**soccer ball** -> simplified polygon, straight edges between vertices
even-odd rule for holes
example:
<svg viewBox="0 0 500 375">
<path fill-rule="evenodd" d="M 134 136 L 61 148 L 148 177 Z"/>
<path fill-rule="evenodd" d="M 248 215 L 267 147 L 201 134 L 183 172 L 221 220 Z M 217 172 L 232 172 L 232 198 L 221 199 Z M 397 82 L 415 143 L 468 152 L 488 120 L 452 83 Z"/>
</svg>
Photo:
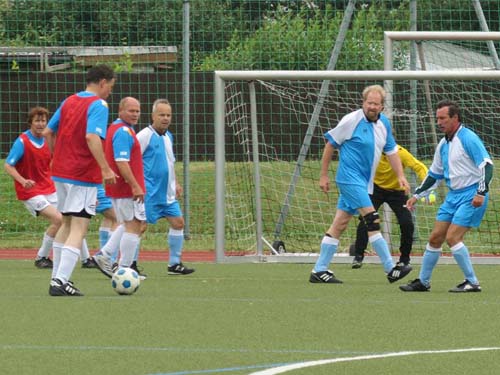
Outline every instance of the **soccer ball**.
<svg viewBox="0 0 500 375">
<path fill-rule="evenodd" d="M 136 271 L 130 268 L 119 268 L 113 275 L 111 281 L 112 287 L 115 292 L 121 295 L 130 295 L 134 293 L 138 290 L 140 283 L 139 275 Z"/>
</svg>

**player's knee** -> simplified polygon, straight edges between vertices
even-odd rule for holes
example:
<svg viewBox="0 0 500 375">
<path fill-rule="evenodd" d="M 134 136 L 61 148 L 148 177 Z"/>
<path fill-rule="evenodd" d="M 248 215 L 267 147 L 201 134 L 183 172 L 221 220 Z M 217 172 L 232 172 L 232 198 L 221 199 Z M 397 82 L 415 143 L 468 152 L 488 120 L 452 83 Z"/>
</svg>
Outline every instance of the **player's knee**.
<svg viewBox="0 0 500 375">
<path fill-rule="evenodd" d="M 185 225 L 184 223 L 184 219 L 181 215 L 180 217 L 177 217 L 170 220 L 170 226 L 172 229 L 179 230 L 183 230 Z"/>
<path fill-rule="evenodd" d="M 379 215 L 377 211 L 373 211 L 363 216 L 363 220 L 367 229 L 369 232 L 378 231 L 380 230 L 380 222 Z"/>
</svg>

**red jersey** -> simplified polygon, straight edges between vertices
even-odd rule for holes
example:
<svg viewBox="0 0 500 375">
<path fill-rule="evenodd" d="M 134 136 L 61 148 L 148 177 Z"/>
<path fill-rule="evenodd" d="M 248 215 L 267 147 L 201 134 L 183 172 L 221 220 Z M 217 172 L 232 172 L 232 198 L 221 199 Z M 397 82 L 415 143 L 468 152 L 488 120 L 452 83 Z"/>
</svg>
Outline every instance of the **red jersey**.
<svg viewBox="0 0 500 375">
<path fill-rule="evenodd" d="M 105 187 L 106 195 L 111 198 L 132 198 L 133 196 L 132 190 L 130 186 L 121 175 L 114 157 L 113 138 L 116 132 L 123 128 L 132 138 L 133 142 L 130 152 L 129 165 L 135 178 L 142 189 L 144 193 L 145 191 L 143 165 L 142 156 L 139 142 L 137 140 L 135 131 L 128 125 L 120 121 L 112 124 L 108 127 L 105 144 L 105 155 L 108 163 L 112 169 L 120 178 L 117 178 L 115 184 L 107 184 Z"/>
<path fill-rule="evenodd" d="M 22 158 L 16 163 L 15 168 L 24 178 L 35 181 L 37 183 L 30 189 L 25 189 L 19 182 L 15 181 L 15 187 L 17 198 L 20 200 L 27 200 L 38 195 L 50 195 L 56 191 L 54 184 L 50 177 L 50 165 L 51 157 L 50 150 L 46 141 L 40 148 L 33 145 L 29 137 L 24 132 L 20 136 L 24 146 L 24 153 Z"/>
<path fill-rule="evenodd" d="M 88 110 L 91 104 L 98 100 L 102 100 L 98 96 L 82 97 L 75 94 L 66 99 L 61 108 L 60 113 L 60 119 L 54 151 L 52 169 L 52 175 L 56 177 L 90 183 L 102 183 L 102 176 L 100 168 L 97 162 L 90 151 L 86 139 Z"/>
</svg>

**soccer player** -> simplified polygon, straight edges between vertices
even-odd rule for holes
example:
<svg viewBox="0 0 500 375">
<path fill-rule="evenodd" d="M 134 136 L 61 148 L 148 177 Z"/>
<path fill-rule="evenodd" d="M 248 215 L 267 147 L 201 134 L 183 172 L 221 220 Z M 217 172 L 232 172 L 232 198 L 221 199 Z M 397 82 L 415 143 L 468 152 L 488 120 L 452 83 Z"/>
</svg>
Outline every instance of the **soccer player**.
<svg viewBox="0 0 500 375">
<path fill-rule="evenodd" d="M 182 188 L 176 179 L 174 167 L 175 158 L 173 150 L 173 134 L 168 130 L 172 120 L 172 107 L 167 99 L 158 99 L 153 103 L 152 114 L 152 124 L 139 132 L 136 136 L 140 142 L 144 165 L 144 171 L 146 187 L 145 203 L 146 209 L 147 223 L 154 224 L 161 218 L 166 218 L 170 226 L 168 237 L 169 254 L 168 275 L 186 275 L 194 272 L 194 269 L 186 267 L 181 261 L 184 237 L 184 220 L 177 197 L 182 193 Z"/>
<path fill-rule="evenodd" d="M 126 97 L 119 102 L 119 118 L 110 125 L 106 138 L 105 153 L 107 161 L 118 177 L 116 185 L 106 185 L 106 195 L 111 198 L 120 226 L 115 230 L 107 243 L 98 253 L 94 255 L 94 259 L 101 271 L 107 276 L 111 278 L 113 274 L 112 259 L 114 250 L 119 243 L 120 252 L 119 267 L 130 267 L 133 262 L 136 249 L 139 245 L 146 219 L 144 204 L 144 175 L 141 148 L 133 128 L 138 123 L 140 116 L 140 103 L 136 98 Z"/>
<path fill-rule="evenodd" d="M 310 275 L 309 282 L 314 283 L 342 283 L 328 268 L 331 261 L 339 245 L 339 238 L 346 228 L 353 215 L 357 212 L 361 215 L 368 232 L 369 241 L 380 258 L 388 279 L 392 283 L 406 276 L 411 270 L 410 265 L 394 265 L 387 243 L 380 232 L 380 223 L 379 216 L 372 203 L 369 194 L 373 192 L 373 177 L 382 152 L 385 153 L 402 189 L 408 190 L 409 186 L 404 174 L 389 120 L 382 112 L 385 96 L 385 90 L 379 85 L 365 87 L 362 94 L 363 100 L 362 108 L 343 117 L 336 127 L 325 133 L 326 142 L 321 162 L 320 189 L 327 194 L 330 189 L 330 180 L 328 174 L 328 168 L 335 149 L 339 149 L 339 159 L 336 177 L 336 183 L 340 194 L 338 200 L 336 213 L 332 223 L 322 240 L 318 259 Z"/>
<path fill-rule="evenodd" d="M 398 179 L 392 168 L 386 155 L 382 154 L 381 158 L 376 171 L 374 179 L 373 192 L 370 197 L 374 207 L 377 211 L 382 204 L 387 203 L 395 214 L 399 224 L 401 237 L 400 242 L 400 255 L 398 264 L 409 264 L 413 242 L 414 228 L 414 223 L 411 213 L 406 207 L 406 202 L 408 197 L 404 189 L 400 187 Z M 355 255 L 352 264 L 352 268 L 356 269 L 361 267 L 364 257 L 364 253 L 368 243 L 368 234 L 362 218 L 360 215 L 355 244 L 353 246 Z M 427 174 L 428 169 L 422 162 L 417 159 L 406 149 L 398 144 L 398 153 L 404 168 L 410 168 L 415 172 L 421 182 L 422 182 Z"/>
<path fill-rule="evenodd" d="M 444 179 L 449 189 L 444 201 L 437 212 L 436 220 L 424 253 L 419 278 L 412 281 L 408 284 L 400 286 L 401 290 L 407 292 L 418 292 L 429 291 L 432 272 L 437 263 L 442 251 L 442 245 L 446 241 L 455 259 L 466 279 L 448 292 L 480 292 L 481 288 L 470 259 L 469 251 L 463 241 L 465 234 L 472 228 L 478 227 L 485 213 L 488 201 L 488 191 L 493 172 L 493 163 L 481 139 L 470 129 L 461 123 L 460 109 L 456 103 L 448 100 L 438 102 L 436 114 L 438 127 L 445 135 L 440 141 L 435 151 L 434 158 L 426 178 L 407 202 L 407 207 L 412 210 L 417 201 L 438 181 Z"/>
<path fill-rule="evenodd" d="M 54 271 L 49 288 L 49 295 L 54 296 L 83 296 L 70 279 L 80 255 L 83 240 L 86 234 L 91 217 L 95 215 L 97 196 L 97 186 L 102 183 L 111 184 L 116 183 L 116 176 L 105 159 L 102 141 L 106 135 L 109 111 L 106 99 L 111 93 L 115 80 L 114 70 L 105 65 L 97 65 L 88 70 L 86 80 L 86 89 L 65 99 L 51 118 L 43 133 L 49 145 L 53 149 L 52 178 L 55 182 L 59 211 L 63 214 L 62 224 L 57 232 L 53 245 Z"/>
<path fill-rule="evenodd" d="M 41 134 L 47 125 L 49 114 L 48 109 L 41 107 L 34 107 L 29 111 L 27 121 L 29 129 L 24 132 L 15 140 L 4 165 L 5 171 L 13 178 L 17 199 L 23 202 L 28 211 L 35 217 L 40 216 L 47 219 L 50 223 L 44 234 L 41 246 L 38 251 L 35 261 L 35 266 L 39 268 L 53 268 L 53 261 L 48 257 L 53 245 L 54 237 L 62 222 L 62 216 L 56 207 L 57 201 L 56 190 L 53 182 L 50 177 L 50 170 L 51 154 L 47 143 Z"/>
</svg>

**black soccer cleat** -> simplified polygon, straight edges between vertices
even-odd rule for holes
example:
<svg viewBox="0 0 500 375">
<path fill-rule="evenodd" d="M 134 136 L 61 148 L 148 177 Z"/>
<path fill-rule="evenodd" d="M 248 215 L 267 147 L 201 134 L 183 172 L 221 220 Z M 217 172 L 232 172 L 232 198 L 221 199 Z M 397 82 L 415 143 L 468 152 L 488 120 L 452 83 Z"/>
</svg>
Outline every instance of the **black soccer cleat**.
<svg viewBox="0 0 500 375">
<path fill-rule="evenodd" d="M 42 269 L 52 269 L 53 267 L 53 262 L 50 258 L 46 257 L 40 257 L 35 259 L 34 264 L 37 268 Z"/>
<path fill-rule="evenodd" d="M 168 274 L 171 275 L 186 275 L 195 272 L 195 270 L 184 266 L 182 262 L 180 263 L 169 266 L 168 267 Z"/>
<path fill-rule="evenodd" d="M 358 269 L 362 267 L 363 263 L 363 257 L 359 256 L 355 256 L 352 263 L 352 269 Z"/>
<path fill-rule="evenodd" d="M 477 292 L 481 292 L 481 288 L 479 284 L 473 284 L 469 281 L 468 280 L 464 280 L 464 281 L 455 287 L 450 289 L 449 292 L 454 293 L 460 293 Z"/>
<path fill-rule="evenodd" d="M 410 265 L 407 265 L 403 263 L 399 263 L 387 274 L 387 278 L 390 283 L 393 283 L 403 278 L 411 272 L 412 268 Z"/>
<path fill-rule="evenodd" d="M 52 279 L 50 283 L 49 290 L 49 296 L 84 296 L 84 294 L 80 292 L 80 290 L 75 287 L 71 281 L 63 284 L 59 279 Z"/>
<path fill-rule="evenodd" d="M 430 285 L 426 285 L 422 283 L 420 279 L 416 279 L 414 280 L 409 282 L 408 284 L 399 286 L 399 289 L 406 292 L 423 292 L 430 291 Z"/>
<path fill-rule="evenodd" d="M 88 258 L 82 262 L 81 267 L 81 268 L 88 269 L 98 268 L 98 267 L 96 263 L 92 257 L 90 257 Z"/>
<path fill-rule="evenodd" d="M 314 283 L 325 283 L 340 284 L 344 283 L 341 280 L 336 278 L 332 271 L 329 270 L 325 271 L 316 272 L 313 270 L 310 275 L 309 282 Z"/>
<path fill-rule="evenodd" d="M 141 281 L 146 280 L 147 278 L 147 274 L 144 273 L 142 267 L 138 267 L 137 262 L 138 261 L 133 261 L 129 268 L 130 268 L 137 272 L 138 275 Z"/>
</svg>

